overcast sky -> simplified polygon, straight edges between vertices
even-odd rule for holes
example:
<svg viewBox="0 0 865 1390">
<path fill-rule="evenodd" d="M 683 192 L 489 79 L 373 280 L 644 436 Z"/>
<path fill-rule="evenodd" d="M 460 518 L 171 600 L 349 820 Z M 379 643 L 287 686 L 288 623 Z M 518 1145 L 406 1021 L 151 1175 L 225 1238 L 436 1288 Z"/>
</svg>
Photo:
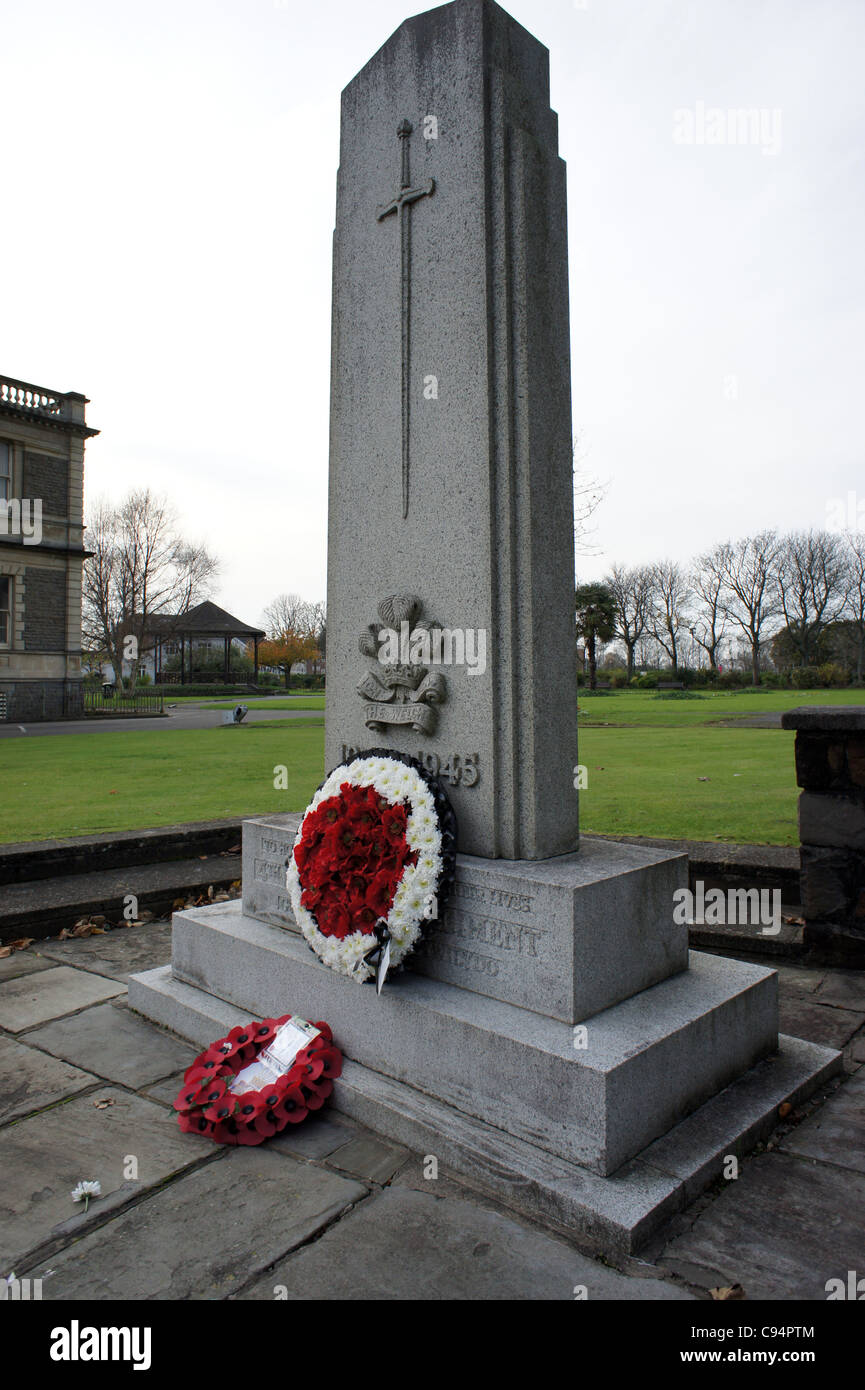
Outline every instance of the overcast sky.
<svg viewBox="0 0 865 1390">
<path fill-rule="evenodd" d="M 0 0 L 0 123 L 3 151 L 0 371 L 42 386 L 85 392 L 100 436 L 87 445 L 86 495 L 119 497 L 144 482 L 173 499 L 189 536 L 206 540 L 224 563 L 216 600 L 251 623 L 278 591 L 324 597 L 331 250 L 341 89 L 407 15 L 420 11 L 404 0 L 146 0 Z M 574 425 L 586 466 L 609 484 L 595 539 L 600 553 L 580 566 L 584 578 L 600 574 L 610 562 L 680 557 L 752 528 L 822 526 L 831 499 L 865 491 L 862 438 L 865 319 L 865 81 L 865 2 L 858 0 L 514 0 L 506 8 L 549 47 L 562 154 L 568 162 Z M 763 113 L 744 141 L 720 143 L 717 113 L 743 108 Z"/>
</svg>

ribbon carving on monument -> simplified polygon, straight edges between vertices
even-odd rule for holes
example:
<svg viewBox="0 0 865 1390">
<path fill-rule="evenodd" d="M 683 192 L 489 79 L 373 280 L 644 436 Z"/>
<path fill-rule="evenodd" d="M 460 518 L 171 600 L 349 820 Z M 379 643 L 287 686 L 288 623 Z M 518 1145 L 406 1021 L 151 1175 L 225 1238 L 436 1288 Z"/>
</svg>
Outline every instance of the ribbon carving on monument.
<svg viewBox="0 0 865 1390">
<path fill-rule="evenodd" d="M 435 731 L 438 707 L 446 698 L 446 682 L 443 675 L 429 672 L 428 666 L 433 644 L 433 634 L 438 625 L 422 619 L 423 604 L 415 595 L 390 595 L 377 606 L 381 623 L 370 624 L 361 634 L 359 645 L 361 653 L 376 660 L 376 668 L 368 671 L 357 687 L 358 695 L 367 702 L 364 714 L 365 725 L 371 730 L 382 731 L 387 725 L 408 725 L 415 731 L 429 735 Z"/>
</svg>

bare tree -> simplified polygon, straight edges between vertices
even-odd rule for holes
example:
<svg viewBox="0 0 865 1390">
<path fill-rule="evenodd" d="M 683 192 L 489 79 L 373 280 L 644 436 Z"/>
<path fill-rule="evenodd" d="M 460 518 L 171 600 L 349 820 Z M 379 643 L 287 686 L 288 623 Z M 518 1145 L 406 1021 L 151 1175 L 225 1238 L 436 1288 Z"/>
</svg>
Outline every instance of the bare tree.
<svg viewBox="0 0 865 1390">
<path fill-rule="evenodd" d="M 630 568 L 616 564 L 603 582 L 613 595 L 615 610 L 616 636 L 625 645 L 627 656 L 627 673 L 629 681 L 633 676 L 635 665 L 635 651 L 646 629 L 651 610 L 653 585 L 651 570 L 646 567 L 636 567 Z"/>
<path fill-rule="evenodd" d="M 753 683 L 758 686 L 760 679 L 760 654 L 767 626 L 776 615 L 779 609 L 776 575 L 779 562 L 780 544 L 775 530 L 765 530 L 752 536 L 721 546 L 717 550 L 723 578 L 728 594 L 728 615 L 741 630 L 750 647 Z"/>
<path fill-rule="evenodd" d="M 649 624 L 652 635 L 670 658 L 673 676 L 678 675 L 679 655 L 679 634 L 682 627 L 687 621 L 687 613 L 691 595 L 687 574 L 677 562 L 666 560 L 652 566 L 653 601 Z"/>
<path fill-rule="evenodd" d="M 695 641 L 707 654 L 710 670 L 717 673 L 717 653 L 725 632 L 728 615 L 725 602 L 724 547 L 717 546 L 698 558 L 690 576 L 690 586 L 698 607 L 698 612 L 690 632 Z"/>
<path fill-rule="evenodd" d="M 853 630 L 855 646 L 855 678 L 858 684 L 862 682 L 865 671 L 865 531 L 846 532 L 849 583 L 848 588 L 846 614 Z"/>
<path fill-rule="evenodd" d="M 850 582 L 849 559 L 843 538 L 829 531 L 811 531 L 790 534 L 781 543 L 777 575 L 779 605 L 784 617 L 790 642 L 802 665 L 809 665 L 816 654 L 820 635 L 827 626 L 838 619 L 846 605 Z"/>
<path fill-rule="evenodd" d="M 85 644 L 107 653 L 118 687 L 124 685 L 124 660 L 131 661 L 131 673 L 126 682 L 128 690 L 134 690 L 138 674 L 138 659 L 145 649 L 154 616 L 180 615 L 207 596 L 220 566 L 204 545 L 192 544 L 180 535 L 174 513 L 166 501 L 146 489 L 134 491 L 116 508 L 101 498 L 89 514 L 86 539 L 92 554 L 85 563 L 83 579 L 83 633 Z"/>
<path fill-rule="evenodd" d="M 289 634 L 305 637 L 311 635 L 315 626 L 316 616 L 312 605 L 298 595 L 285 593 L 276 597 L 264 610 L 264 615 L 268 629 L 268 634 L 271 639 L 277 639 Z"/>
<path fill-rule="evenodd" d="M 293 667 L 300 662 L 315 663 L 322 654 L 325 638 L 326 606 L 323 601 L 310 603 L 296 594 L 280 594 L 263 611 L 268 630 L 268 640 L 260 649 L 264 663 L 280 666 L 284 673 L 286 686 L 288 688 Z"/>
<path fill-rule="evenodd" d="M 597 554 L 597 548 L 590 539 L 597 528 L 591 524 L 592 518 L 606 493 L 609 484 L 601 482 L 586 469 L 585 462 L 586 452 L 577 436 L 573 444 L 573 489 L 575 544 L 575 554 L 582 555 Z"/>
<path fill-rule="evenodd" d="M 326 650 L 326 601 L 320 600 L 311 605 L 312 633 L 315 641 L 318 654 L 316 661 L 316 669 L 318 672 L 318 663 L 325 658 Z"/>
</svg>

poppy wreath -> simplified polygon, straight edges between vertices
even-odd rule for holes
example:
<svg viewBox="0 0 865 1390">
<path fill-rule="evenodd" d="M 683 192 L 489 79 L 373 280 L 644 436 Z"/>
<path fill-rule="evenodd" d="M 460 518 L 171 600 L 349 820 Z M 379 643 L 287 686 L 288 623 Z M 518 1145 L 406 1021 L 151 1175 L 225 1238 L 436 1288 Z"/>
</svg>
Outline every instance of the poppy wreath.
<svg viewBox="0 0 865 1390">
<path fill-rule="evenodd" d="M 303 817 L 288 864 L 287 886 L 296 922 L 309 945 L 326 966 L 359 982 L 375 979 L 377 946 L 390 942 L 390 969 L 397 969 L 416 946 L 427 923 L 441 914 L 455 873 L 457 822 L 443 785 L 415 759 L 378 749 L 357 755 L 334 769 L 320 786 Z"/>
<path fill-rule="evenodd" d="M 325 1022 L 314 1023 L 320 1034 L 298 1053 L 289 1071 L 261 1090 L 234 1093 L 229 1089 L 232 1078 L 273 1042 L 278 1029 L 293 1017 L 289 1013 L 278 1019 L 268 1019 L 234 1027 L 228 1035 L 211 1044 L 185 1072 L 183 1087 L 174 1103 L 181 1131 L 204 1134 L 218 1143 L 233 1145 L 256 1145 L 306 1118 L 310 1111 L 320 1109 L 333 1090 L 333 1080 L 342 1073 L 342 1053 L 333 1045 L 331 1029 Z"/>
</svg>

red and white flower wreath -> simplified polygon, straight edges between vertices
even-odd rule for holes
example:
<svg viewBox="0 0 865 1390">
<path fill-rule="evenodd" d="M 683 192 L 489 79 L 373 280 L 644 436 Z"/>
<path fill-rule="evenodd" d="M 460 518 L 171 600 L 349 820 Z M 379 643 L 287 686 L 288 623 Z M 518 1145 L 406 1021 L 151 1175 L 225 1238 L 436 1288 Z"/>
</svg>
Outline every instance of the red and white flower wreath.
<svg viewBox="0 0 865 1390">
<path fill-rule="evenodd" d="M 320 1109 L 333 1090 L 333 1082 L 342 1072 L 342 1054 L 333 1044 L 331 1030 L 325 1021 L 313 1024 L 319 1035 L 298 1053 L 288 1071 L 261 1090 L 231 1091 L 233 1078 L 257 1058 L 262 1051 L 272 1045 L 279 1029 L 293 1017 L 287 1014 L 278 1019 L 270 1018 L 233 1027 L 229 1034 L 210 1045 L 185 1072 L 184 1083 L 174 1104 L 181 1130 L 201 1134 L 227 1145 L 257 1145 L 287 1127 L 305 1120 L 310 1111 Z"/>
<path fill-rule="evenodd" d="M 367 958 L 385 928 L 390 947 L 390 968 L 398 967 L 417 944 L 426 923 L 438 916 L 455 871 L 456 821 L 443 787 L 412 759 L 375 749 L 335 768 L 315 794 L 298 831 L 287 874 L 287 887 L 296 921 L 309 944 L 325 965 L 359 982 L 374 979 L 377 969 Z"/>
</svg>

